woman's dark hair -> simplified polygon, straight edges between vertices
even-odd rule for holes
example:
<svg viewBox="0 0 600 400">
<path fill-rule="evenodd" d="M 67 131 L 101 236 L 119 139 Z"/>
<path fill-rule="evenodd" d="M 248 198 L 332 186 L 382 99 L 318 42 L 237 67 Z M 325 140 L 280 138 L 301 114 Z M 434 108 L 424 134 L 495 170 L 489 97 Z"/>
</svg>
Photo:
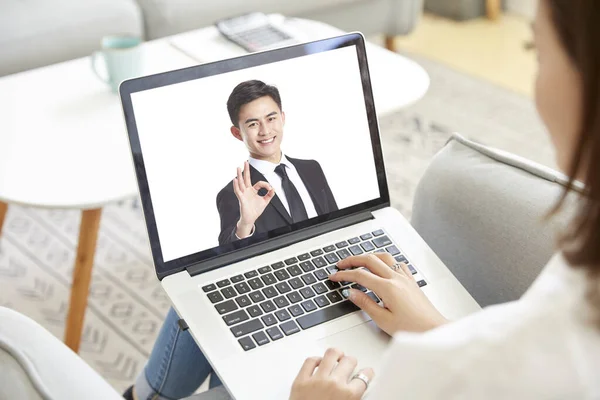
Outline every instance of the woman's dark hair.
<svg viewBox="0 0 600 400">
<path fill-rule="evenodd" d="M 589 294 L 590 301 L 600 310 L 600 0 L 543 0 L 548 5 L 551 17 L 562 44 L 578 71 L 581 78 L 582 96 L 582 110 L 579 137 L 568 173 L 570 179 L 569 186 L 571 188 L 576 177 L 583 176 L 585 187 L 583 191 L 574 220 L 562 241 L 564 254 L 568 262 L 575 267 L 586 269 L 591 279 Z M 557 206 L 557 211 L 564 203 L 567 195 L 566 191 Z"/>
<path fill-rule="evenodd" d="M 233 125 L 239 128 L 239 113 L 242 106 L 262 97 L 267 96 L 271 97 L 278 106 L 280 110 L 282 109 L 280 95 L 278 89 L 274 86 L 268 85 L 259 80 L 249 80 L 239 84 L 234 88 L 227 101 L 227 107 L 230 118 Z"/>
</svg>

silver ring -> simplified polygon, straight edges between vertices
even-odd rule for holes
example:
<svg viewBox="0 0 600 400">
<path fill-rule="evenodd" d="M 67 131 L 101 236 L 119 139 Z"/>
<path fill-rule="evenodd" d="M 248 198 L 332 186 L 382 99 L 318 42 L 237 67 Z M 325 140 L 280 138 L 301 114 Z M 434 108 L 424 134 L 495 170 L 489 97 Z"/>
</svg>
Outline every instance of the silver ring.
<svg viewBox="0 0 600 400">
<path fill-rule="evenodd" d="M 356 373 L 351 379 L 351 380 L 358 379 L 362 381 L 363 381 L 366 386 L 366 389 L 368 389 L 369 385 L 369 378 L 365 375 L 361 373 Z"/>
<path fill-rule="evenodd" d="M 396 272 L 402 269 L 401 265 L 399 263 L 396 263 L 389 267 L 394 271 Z"/>
</svg>

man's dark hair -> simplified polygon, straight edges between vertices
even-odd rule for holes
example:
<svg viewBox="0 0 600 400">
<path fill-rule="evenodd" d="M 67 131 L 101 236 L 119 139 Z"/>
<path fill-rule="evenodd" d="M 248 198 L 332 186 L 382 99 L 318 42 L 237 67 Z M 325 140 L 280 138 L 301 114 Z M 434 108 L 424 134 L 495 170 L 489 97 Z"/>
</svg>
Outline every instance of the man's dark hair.
<svg viewBox="0 0 600 400">
<path fill-rule="evenodd" d="M 261 81 L 257 80 L 249 80 L 239 84 L 234 88 L 227 101 L 227 107 L 230 118 L 233 125 L 239 128 L 239 113 L 242 106 L 262 97 L 267 96 L 271 97 L 278 106 L 281 112 L 282 107 L 280 95 L 278 89 L 274 86 L 268 85 Z"/>
</svg>

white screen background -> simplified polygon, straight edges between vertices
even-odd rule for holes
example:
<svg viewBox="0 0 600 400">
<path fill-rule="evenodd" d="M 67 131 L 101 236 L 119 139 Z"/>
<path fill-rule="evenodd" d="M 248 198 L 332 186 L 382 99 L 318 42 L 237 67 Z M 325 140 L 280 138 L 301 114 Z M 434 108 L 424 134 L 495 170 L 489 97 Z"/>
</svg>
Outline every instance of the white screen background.
<svg viewBox="0 0 600 400">
<path fill-rule="evenodd" d="M 233 137 L 229 131 L 231 124 L 226 106 L 229 94 L 238 83 L 256 78 L 279 89 L 286 118 L 282 146 L 283 153 L 293 158 L 314 159 L 320 163 L 340 209 L 380 197 L 357 56 L 355 46 L 329 51 L 132 94 L 132 100 L 164 262 L 218 246 L 220 220 L 216 205 L 216 197 L 219 191 L 234 178 L 237 167 L 242 165 L 248 154 L 244 144 Z"/>
</svg>

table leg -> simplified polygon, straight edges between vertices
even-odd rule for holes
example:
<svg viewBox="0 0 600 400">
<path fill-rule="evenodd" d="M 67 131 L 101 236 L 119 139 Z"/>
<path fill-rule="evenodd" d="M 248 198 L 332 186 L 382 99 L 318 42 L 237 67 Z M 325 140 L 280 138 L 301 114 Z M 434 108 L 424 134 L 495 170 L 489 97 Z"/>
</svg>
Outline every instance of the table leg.
<svg viewBox="0 0 600 400">
<path fill-rule="evenodd" d="M 0 202 L 0 236 L 2 232 L 2 229 L 5 218 L 8 208 L 8 204 L 1 201 Z"/>
<path fill-rule="evenodd" d="M 73 278 L 65 336 L 65 342 L 67 346 L 77 353 L 79 349 L 81 336 L 86 308 L 94 258 L 99 227 L 101 214 L 101 209 L 83 210 L 80 227 L 77 254 L 73 274 Z"/>
<path fill-rule="evenodd" d="M 487 15 L 488 19 L 492 20 L 496 20 L 500 17 L 501 11 L 501 0 L 486 0 L 486 7 Z"/>
<path fill-rule="evenodd" d="M 390 51 L 395 52 L 395 36 L 387 35 L 385 37 L 385 47 Z"/>
</svg>

